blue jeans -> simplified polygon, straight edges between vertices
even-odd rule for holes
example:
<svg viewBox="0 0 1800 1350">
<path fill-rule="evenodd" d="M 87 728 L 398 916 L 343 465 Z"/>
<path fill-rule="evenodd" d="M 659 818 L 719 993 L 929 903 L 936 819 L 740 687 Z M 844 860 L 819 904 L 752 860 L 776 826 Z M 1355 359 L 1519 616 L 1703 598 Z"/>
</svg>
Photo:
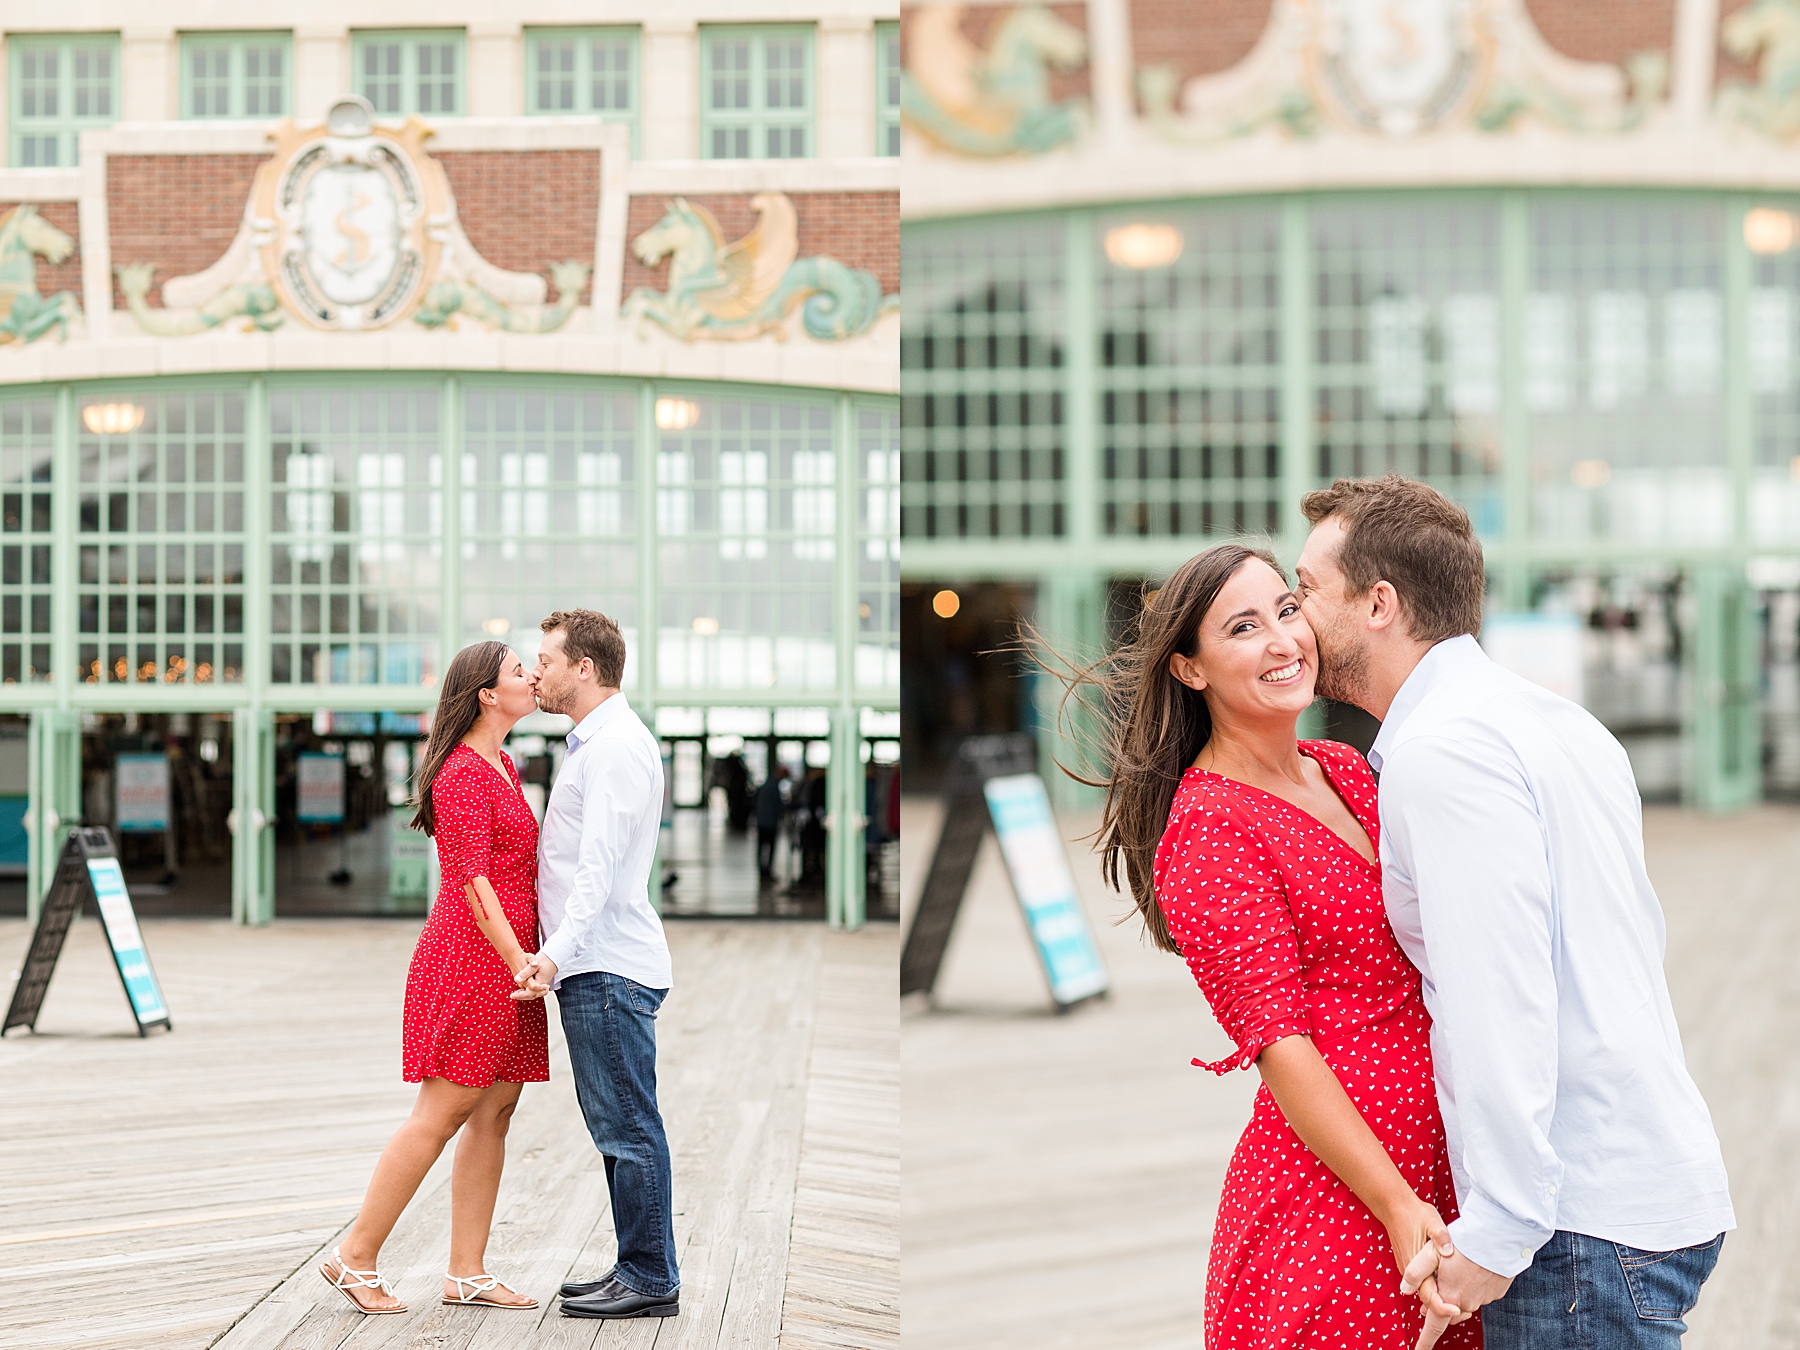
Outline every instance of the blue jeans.
<svg viewBox="0 0 1800 1350">
<path fill-rule="evenodd" d="M 656 1298 L 671 1293 L 680 1286 L 672 1229 L 672 1173 L 670 1155 L 656 1097 L 655 1017 L 667 991 L 648 988 L 611 972 L 587 972 L 562 980 L 557 996 L 579 1102 L 592 1139 L 603 1157 L 619 1251 L 613 1278 L 634 1292 Z"/>
<path fill-rule="evenodd" d="M 1558 1231 L 1536 1254 L 1531 1266 L 1515 1279 L 1506 1296 L 1480 1310 L 1486 1350 L 1678 1350 L 1686 1327 L 1684 1318 L 1697 1302 L 1701 1289 L 1717 1262 L 1724 1235 L 1691 1247 L 1669 1251 L 1648 1251 L 1577 1233 Z"/>
</svg>

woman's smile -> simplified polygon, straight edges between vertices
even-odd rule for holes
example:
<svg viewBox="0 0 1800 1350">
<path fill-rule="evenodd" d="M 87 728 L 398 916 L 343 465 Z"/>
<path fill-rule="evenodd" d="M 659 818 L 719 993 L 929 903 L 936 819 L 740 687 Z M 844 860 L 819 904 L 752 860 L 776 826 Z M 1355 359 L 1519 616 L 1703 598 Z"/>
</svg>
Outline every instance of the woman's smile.
<svg viewBox="0 0 1800 1350">
<path fill-rule="evenodd" d="M 1259 676 L 1259 682 L 1271 684 L 1285 684 L 1297 679 L 1303 674 L 1305 666 L 1303 658 L 1296 658 L 1288 664 Z"/>
</svg>

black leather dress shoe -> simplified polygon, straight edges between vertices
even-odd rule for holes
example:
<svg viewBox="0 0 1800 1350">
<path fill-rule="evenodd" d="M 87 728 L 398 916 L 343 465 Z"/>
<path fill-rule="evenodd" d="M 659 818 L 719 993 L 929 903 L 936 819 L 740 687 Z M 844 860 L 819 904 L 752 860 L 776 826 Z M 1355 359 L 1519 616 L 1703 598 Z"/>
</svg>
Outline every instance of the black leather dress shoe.
<svg viewBox="0 0 1800 1350">
<path fill-rule="evenodd" d="M 564 1299 L 590 1296 L 615 1284 L 614 1271 L 609 1271 L 602 1276 L 590 1281 L 568 1281 L 561 1286 L 560 1294 Z"/>
<path fill-rule="evenodd" d="M 632 1318 L 673 1317 L 679 1314 L 678 1291 L 662 1296 L 639 1295 L 615 1281 L 607 1288 L 585 1297 L 564 1299 L 561 1312 L 566 1316 L 614 1320 Z"/>
</svg>

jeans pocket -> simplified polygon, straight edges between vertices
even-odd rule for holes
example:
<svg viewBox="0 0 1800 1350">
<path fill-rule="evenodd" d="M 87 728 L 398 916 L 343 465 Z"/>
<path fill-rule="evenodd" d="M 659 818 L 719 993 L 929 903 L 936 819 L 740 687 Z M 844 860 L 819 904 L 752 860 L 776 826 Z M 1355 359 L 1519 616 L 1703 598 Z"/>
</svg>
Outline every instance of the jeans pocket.
<svg viewBox="0 0 1800 1350">
<path fill-rule="evenodd" d="M 641 1015 L 653 1018 L 656 1016 L 667 991 L 651 989 L 627 978 L 623 982 L 626 993 L 635 1011 Z"/>
<path fill-rule="evenodd" d="M 1669 1251 L 1649 1251 L 1613 1243 L 1638 1317 L 1643 1320 L 1679 1320 L 1697 1304 L 1701 1287 L 1716 1264 L 1725 1235 L 1721 1234 L 1706 1243 Z"/>
</svg>

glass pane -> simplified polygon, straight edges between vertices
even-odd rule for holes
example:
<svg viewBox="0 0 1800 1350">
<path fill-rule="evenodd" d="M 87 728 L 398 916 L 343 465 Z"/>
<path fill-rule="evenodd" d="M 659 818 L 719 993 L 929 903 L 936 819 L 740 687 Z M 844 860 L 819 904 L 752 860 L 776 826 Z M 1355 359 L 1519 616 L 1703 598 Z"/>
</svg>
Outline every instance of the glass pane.
<svg viewBox="0 0 1800 1350">
<path fill-rule="evenodd" d="M 280 45 L 247 45 L 244 49 L 244 111 L 247 116 L 279 116 L 287 111 L 286 88 L 285 51 Z"/>
<path fill-rule="evenodd" d="M 628 394 L 586 393 L 512 385 L 499 389 L 470 389 L 465 398 L 464 641 L 500 636 L 533 663 L 541 619 L 557 608 L 597 607 L 620 623 L 626 634 L 628 655 L 636 642 L 635 401 Z"/>
<path fill-rule="evenodd" d="M 271 661 L 276 683 L 428 684 L 436 681 L 441 517 L 441 467 L 435 417 L 436 389 L 318 389 L 281 390 L 271 397 Z"/>
<path fill-rule="evenodd" d="M 1164 536 L 1275 532 L 1280 522 L 1279 213 L 1261 206 L 1107 216 L 1100 223 L 1099 287 L 1102 527 L 1109 534 Z"/>
<path fill-rule="evenodd" d="M 659 439 L 657 515 L 664 542 L 662 611 L 658 617 L 658 678 L 670 688 L 821 688 L 834 684 L 836 643 L 831 618 L 836 532 L 836 470 L 830 406 L 794 399 L 681 399 L 681 416 L 669 416 Z"/>
<path fill-rule="evenodd" d="M 924 538 L 1005 538 L 1054 536 L 1063 533 L 1063 444 L 1064 234 L 1058 223 L 1033 221 L 999 228 L 992 225 L 911 230 L 902 237 L 902 269 L 909 281 L 902 293 L 902 519 L 905 536 Z"/>
<path fill-rule="evenodd" d="M 1395 472 L 1430 482 L 1468 508 L 1477 532 L 1489 537 L 1504 530 L 1499 443 L 1500 377 L 1498 203 L 1487 201 L 1332 205 L 1315 209 L 1313 236 L 1316 301 L 1315 431 L 1319 480 Z"/>
<path fill-rule="evenodd" d="M 1533 205 L 1531 227 L 1533 269 L 1526 310 L 1527 340 L 1526 400 L 1532 411 L 1533 533 L 1549 539 L 1630 539 L 1646 543 L 1723 543 L 1731 534 L 1733 513 L 1730 475 L 1724 460 L 1722 281 L 1724 212 L 1714 203 L 1609 196 L 1545 199 Z M 1770 309 L 1763 320 L 1780 323 Z"/>
<path fill-rule="evenodd" d="M 241 392 L 201 390 L 153 396 L 90 396 L 82 402 L 77 450 L 82 493 L 78 542 L 81 559 L 78 600 L 81 632 L 96 635 L 92 653 L 83 656 L 82 678 L 89 682 L 209 683 L 242 679 L 241 654 L 226 661 L 203 660 L 185 643 L 189 634 L 228 635 L 242 642 L 244 521 L 244 399 Z"/>
</svg>

